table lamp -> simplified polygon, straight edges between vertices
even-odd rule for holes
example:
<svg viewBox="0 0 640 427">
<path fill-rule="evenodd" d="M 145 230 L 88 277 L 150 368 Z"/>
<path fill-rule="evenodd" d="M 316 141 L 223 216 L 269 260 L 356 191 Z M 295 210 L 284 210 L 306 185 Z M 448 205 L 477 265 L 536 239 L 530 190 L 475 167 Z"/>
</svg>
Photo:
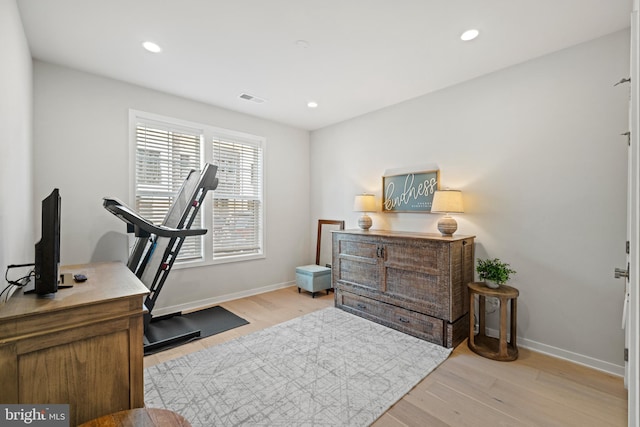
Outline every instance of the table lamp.
<svg viewBox="0 0 640 427">
<path fill-rule="evenodd" d="M 372 225 L 372 220 L 367 214 L 367 212 L 372 212 L 376 210 L 375 197 L 371 194 L 363 194 L 355 196 L 353 211 L 362 212 L 363 214 L 358 220 L 358 226 L 364 230 L 368 230 Z"/>
<path fill-rule="evenodd" d="M 457 222 L 448 213 L 464 213 L 463 204 L 461 191 L 455 190 L 439 190 L 434 193 L 431 210 L 432 213 L 445 213 L 445 216 L 439 220 L 437 226 L 442 235 L 450 238 L 457 229 Z"/>
</svg>

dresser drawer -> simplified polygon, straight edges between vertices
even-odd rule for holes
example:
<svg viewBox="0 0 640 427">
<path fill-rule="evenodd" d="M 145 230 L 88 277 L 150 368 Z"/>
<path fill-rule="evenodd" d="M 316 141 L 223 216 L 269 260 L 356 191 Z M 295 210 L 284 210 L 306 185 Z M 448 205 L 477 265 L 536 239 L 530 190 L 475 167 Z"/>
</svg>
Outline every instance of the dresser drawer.
<svg viewBox="0 0 640 427">
<path fill-rule="evenodd" d="M 444 345 L 444 321 L 439 319 L 409 310 L 390 304 L 347 292 L 340 288 L 338 288 L 335 295 L 336 301 L 336 306 L 354 314 L 417 337 L 439 345 Z"/>
</svg>

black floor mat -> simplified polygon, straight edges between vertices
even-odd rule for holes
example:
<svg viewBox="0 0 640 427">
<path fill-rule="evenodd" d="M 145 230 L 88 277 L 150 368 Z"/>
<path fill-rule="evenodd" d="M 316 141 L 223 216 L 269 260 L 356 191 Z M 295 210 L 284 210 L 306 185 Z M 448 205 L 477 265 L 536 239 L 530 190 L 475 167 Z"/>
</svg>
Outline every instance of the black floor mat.
<svg viewBox="0 0 640 427">
<path fill-rule="evenodd" d="M 220 306 L 210 308 L 186 314 L 180 314 L 153 319 L 145 334 L 145 341 L 144 354 L 148 355 L 184 344 L 189 341 L 214 335 L 249 323 L 249 322 Z M 200 330 L 199 336 L 187 333 Z"/>
</svg>

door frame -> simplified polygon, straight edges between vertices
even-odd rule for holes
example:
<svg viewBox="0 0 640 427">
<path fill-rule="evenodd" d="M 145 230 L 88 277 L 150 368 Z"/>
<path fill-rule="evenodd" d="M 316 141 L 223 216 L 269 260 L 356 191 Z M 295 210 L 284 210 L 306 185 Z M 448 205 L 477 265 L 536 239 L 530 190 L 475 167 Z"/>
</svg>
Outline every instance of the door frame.
<svg viewBox="0 0 640 427">
<path fill-rule="evenodd" d="M 628 296 L 628 314 L 626 328 L 626 339 L 628 347 L 628 360 L 626 372 L 626 380 L 628 391 L 628 426 L 640 426 L 640 382 L 638 377 L 640 362 L 640 343 L 638 337 L 640 326 L 639 318 L 640 310 L 640 216 L 639 210 L 640 196 L 640 112 L 638 103 L 640 83 L 638 51 L 640 47 L 639 0 L 634 0 L 631 16 L 630 100 L 629 123 L 630 138 L 629 143 L 629 164 L 628 177 L 629 181 L 628 198 L 628 227 L 629 251 L 628 259 L 629 265 Z"/>
</svg>

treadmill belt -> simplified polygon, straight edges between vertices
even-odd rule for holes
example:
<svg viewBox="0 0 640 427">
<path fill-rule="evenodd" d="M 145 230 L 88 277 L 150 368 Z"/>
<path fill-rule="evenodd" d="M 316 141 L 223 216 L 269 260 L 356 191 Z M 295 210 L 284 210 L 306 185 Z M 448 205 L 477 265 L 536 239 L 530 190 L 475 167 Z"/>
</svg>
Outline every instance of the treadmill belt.
<svg viewBox="0 0 640 427">
<path fill-rule="evenodd" d="M 180 314 L 163 317 L 153 318 L 145 334 L 144 354 L 148 355 L 184 344 L 197 339 L 214 335 L 250 323 L 219 305 L 187 314 Z"/>
</svg>

